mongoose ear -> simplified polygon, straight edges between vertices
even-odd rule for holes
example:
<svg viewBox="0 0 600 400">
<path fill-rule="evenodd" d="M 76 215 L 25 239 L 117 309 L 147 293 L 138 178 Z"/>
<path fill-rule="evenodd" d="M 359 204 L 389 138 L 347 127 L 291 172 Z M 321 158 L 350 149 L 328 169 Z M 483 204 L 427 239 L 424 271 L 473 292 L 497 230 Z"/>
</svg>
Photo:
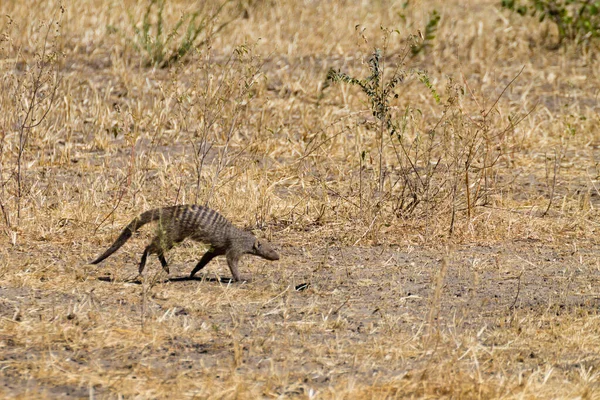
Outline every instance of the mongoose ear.
<svg viewBox="0 0 600 400">
<path fill-rule="evenodd" d="M 257 251 L 259 251 L 261 247 L 261 243 L 260 240 L 256 239 L 254 242 L 253 249 Z"/>
</svg>

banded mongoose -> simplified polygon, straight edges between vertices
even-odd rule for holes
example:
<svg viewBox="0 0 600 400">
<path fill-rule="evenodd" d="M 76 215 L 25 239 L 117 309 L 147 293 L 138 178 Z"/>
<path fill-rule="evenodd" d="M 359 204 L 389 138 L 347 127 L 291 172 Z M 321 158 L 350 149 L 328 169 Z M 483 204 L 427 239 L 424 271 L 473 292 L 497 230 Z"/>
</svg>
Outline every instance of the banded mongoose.
<svg viewBox="0 0 600 400">
<path fill-rule="evenodd" d="M 196 241 L 203 242 L 211 246 L 191 272 L 190 279 L 216 256 L 225 255 L 234 280 L 239 282 L 241 278 L 238 269 L 238 261 L 243 254 L 252 254 L 268 260 L 278 260 L 279 256 L 270 243 L 258 239 L 251 233 L 237 228 L 216 211 L 199 205 L 179 205 L 146 211 L 130 222 L 110 248 L 91 263 L 98 264 L 118 250 L 140 227 L 153 221 L 158 221 L 157 235 L 144 250 L 139 266 L 139 274 L 143 272 L 148 254 L 156 254 L 165 272 L 169 273 L 168 264 L 164 256 L 165 252 L 188 237 Z"/>
</svg>

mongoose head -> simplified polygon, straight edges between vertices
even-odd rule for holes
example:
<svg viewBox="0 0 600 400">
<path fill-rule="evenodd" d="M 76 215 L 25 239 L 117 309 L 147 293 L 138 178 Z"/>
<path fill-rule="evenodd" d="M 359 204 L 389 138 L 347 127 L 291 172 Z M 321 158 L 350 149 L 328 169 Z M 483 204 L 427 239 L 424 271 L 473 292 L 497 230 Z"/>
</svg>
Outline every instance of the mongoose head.
<svg viewBox="0 0 600 400">
<path fill-rule="evenodd" d="M 252 254 L 272 261 L 279 260 L 279 256 L 270 243 L 259 239 L 255 239 L 252 250 Z"/>
</svg>

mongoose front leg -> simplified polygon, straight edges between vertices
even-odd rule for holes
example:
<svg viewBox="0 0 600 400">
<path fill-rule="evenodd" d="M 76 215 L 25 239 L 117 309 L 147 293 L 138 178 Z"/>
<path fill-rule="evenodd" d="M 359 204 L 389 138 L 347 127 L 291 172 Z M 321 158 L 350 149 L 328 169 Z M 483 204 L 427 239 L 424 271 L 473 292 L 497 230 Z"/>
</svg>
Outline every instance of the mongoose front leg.
<svg viewBox="0 0 600 400">
<path fill-rule="evenodd" d="M 238 270 L 238 263 L 240 256 L 239 254 L 231 252 L 227 253 L 227 259 L 228 265 L 232 274 L 233 278 L 234 281 L 238 282 L 242 280 Z"/>
<path fill-rule="evenodd" d="M 194 277 L 194 275 L 208 264 L 211 260 L 217 256 L 223 254 L 213 249 L 209 249 L 203 256 L 196 266 L 195 266 L 190 275 L 190 278 Z"/>
</svg>

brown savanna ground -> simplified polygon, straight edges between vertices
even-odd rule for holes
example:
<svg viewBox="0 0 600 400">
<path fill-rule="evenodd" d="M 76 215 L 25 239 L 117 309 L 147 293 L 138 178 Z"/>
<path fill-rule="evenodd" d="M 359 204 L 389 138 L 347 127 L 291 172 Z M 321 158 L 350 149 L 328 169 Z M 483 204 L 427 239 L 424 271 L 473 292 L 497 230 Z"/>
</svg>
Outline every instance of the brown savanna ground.
<svg viewBox="0 0 600 400">
<path fill-rule="evenodd" d="M 255 0 L 228 4 L 213 27 L 235 15 L 240 17 L 213 35 L 183 61 L 168 68 L 146 67 L 144 50 L 136 50 L 133 22 L 142 20 L 146 2 L 86 1 L 1 1 L 0 5 L 0 206 L 0 396 L 22 398 L 526 398 L 600 398 L 600 249 L 597 238 L 600 225 L 600 64 L 597 51 L 568 45 L 557 50 L 554 27 L 501 10 L 498 1 L 416 1 L 403 8 L 403 2 Z M 277 263 L 246 256 L 240 268 L 248 282 L 231 284 L 224 259 L 216 260 L 192 280 L 186 278 L 206 247 L 188 241 L 166 254 L 172 268 L 168 277 L 152 256 L 143 277 L 137 277 L 137 262 L 153 228 L 147 227 L 98 267 L 86 264 L 111 244 L 125 224 L 144 209 L 182 203 L 208 204 L 238 225 L 274 242 L 282 258 Z M 368 99 L 358 86 L 324 83 L 330 67 L 361 79 L 370 75 L 368 61 L 375 48 L 381 48 L 386 81 L 397 67 L 405 74 L 388 106 L 400 133 L 391 135 L 373 116 Z M 432 44 L 414 58 L 406 47 L 412 33 L 417 44 L 433 9 L 442 17 Z M 166 36 L 183 13 L 194 9 L 193 2 L 169 1 L 164 10 Z M 422 82 L 426 77 L 441 100 Z"/>
</svg>

